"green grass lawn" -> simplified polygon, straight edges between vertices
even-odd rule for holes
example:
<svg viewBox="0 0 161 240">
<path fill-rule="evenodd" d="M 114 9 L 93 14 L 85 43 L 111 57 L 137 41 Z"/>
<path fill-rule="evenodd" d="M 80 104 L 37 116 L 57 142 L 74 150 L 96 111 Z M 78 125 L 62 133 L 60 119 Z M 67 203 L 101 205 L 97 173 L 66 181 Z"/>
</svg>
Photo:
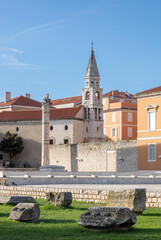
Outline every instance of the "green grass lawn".
<svg viewBox="0 0 161 240">
<path fill-rule="evenodd" d="M 48 220 L 46 222 L 32 223 L 27 223 L 17 222 L 13 221 L 8 218 L 10 211 L 14 206 L 8 205 L 0 205 L 0 240 L 83 240 L 81 239 L 90 240 L 127 240 L 141 240 L 139 239 L 161 240 L 161 209 L 157 208 L 151 209 L 147 209 L 142 216 L 137 216 L 137 224 L 133 225 L 136 228 L 128 231 L 102 232 L 92 232 L 85 230 L 82 226 L 78 226 L 77 222 L 81 214 L 86 211 L 86 209 L 92 206 L 106 206 L 103 204 L 97 204 L 77 202 L 73 202 L 71 206 L 67 209 L 63 208 L 59 209 L 46 203 L 46 200 L 38 200 L 40 207 L 41 214 L 40 218 Z"/>
</svg>

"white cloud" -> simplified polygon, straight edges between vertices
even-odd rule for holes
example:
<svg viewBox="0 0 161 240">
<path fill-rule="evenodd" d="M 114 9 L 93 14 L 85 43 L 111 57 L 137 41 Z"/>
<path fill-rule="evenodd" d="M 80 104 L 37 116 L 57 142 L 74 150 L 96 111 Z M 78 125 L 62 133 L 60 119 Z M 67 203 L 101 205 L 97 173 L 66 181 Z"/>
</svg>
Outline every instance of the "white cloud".
<svg viewBox="0 0 161 240">
<path fill-rule="evenodd" d="M 32 70 L 40 70 L 41 67 L 37 65 L 27 63 L 20 61 L 18 57 L 19 57 L 20 53 L 22 55 L 23 53 L 24 52 L 18 49 L 12 48 L 2 48 L 1 47 L 0 52 L 3 52 L 0 55 L 0 61 L 1 65 L 4 65 L 12 69 L 23 70 L 29 69 Z"/>
<path fill-rule="evenodd" d="M 5 52 L 16 53 L 23 54 L 23 51 L 13 48 L 9 48 L 5 47 L 7 48 L 1 48 L 0 50 L 1 52 Z"/>
<path fill-rule="evenodd" d="M 54 21 L 56 22 L 52 22 L 44 24 L 33 26 L 29 28 L 23 30 L 13 35 L 6 40 L 11 40 L 21 36 L 27 33 L 39 31 L 49 30 L 53 28 L 56 29 L 58 29 L 62 27 L 62 26 L 58 24 L 62 22 L 63 21 Z"/>
</svg>

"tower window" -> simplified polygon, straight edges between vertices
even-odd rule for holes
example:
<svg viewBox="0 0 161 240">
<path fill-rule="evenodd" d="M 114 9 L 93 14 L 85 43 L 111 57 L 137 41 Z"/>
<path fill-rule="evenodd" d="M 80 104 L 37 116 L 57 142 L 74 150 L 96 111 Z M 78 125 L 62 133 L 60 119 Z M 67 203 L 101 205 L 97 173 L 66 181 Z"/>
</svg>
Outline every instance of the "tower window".
<svg viewBox="0 0 161 240">
<path fill-rule="evenodd" d="M 50 126 L 50 130 L 52 131 L 53 130 L 53 126 Z"/>
<path fill-rule="evenodd" d="M 86 108 L 84 109 L 85 119 L 87 119 L 87 109 Z"/>
<path fill-rule="evenodd" d="M 97 127 L 97 133 L 99 131 L 99 127 Z"/>
<path fill-rule="evenodd" d="M 65 130 L 68 130 L 68 125 L 65 125 Z"/>
<path fill-rule="evenodd" d="M 101 119 L 101 109 L 99 107 L 98 111 L 98 115 L 100 121 Z"/>
<path fill-rule="evenodd" d="M 16 131 L 18 132 L 19 131 L 19 127 L 16 127 Z"/>
<path fill-rule="evenodd" d="M 90 108 L 88 108 L 88 119 L 90 119 Z"/>
<path fill-rule="evenodd" d="M 86 100 L 89 100 L 90 98 L 90 93 L 88 92 L 86 92 Z"/>
<path fill-rule="evenodd" d="M 97 108 L 95 108 L 95 119 L 97 119 Z"/>
<path fill-rule="evenodd" d="M 99 92 L 95 92 L 95 100 L 98 101 L 99 99 Z"/>
<path fill-rule="evenodd" d="M 53 145 L 53 139 L 50 139 L 49 142 L 50 145 Z"/>
<path fill-rule="evenodd" d="M 64 139 L 64 144 L 68 144 L 68 139 Z"/>
<path fill-rule="evenodd" d="M 86 132 L 88 132 L 88 127 L 86 127 Z"/>
</svg>

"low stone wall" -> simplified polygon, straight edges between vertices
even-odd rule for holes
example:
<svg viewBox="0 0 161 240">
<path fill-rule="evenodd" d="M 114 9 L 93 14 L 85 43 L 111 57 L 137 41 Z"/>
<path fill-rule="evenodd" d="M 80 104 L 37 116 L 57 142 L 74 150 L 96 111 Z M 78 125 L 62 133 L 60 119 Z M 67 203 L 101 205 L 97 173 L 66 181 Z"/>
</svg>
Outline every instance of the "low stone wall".
<svg viewBox="0 0 161 240">
<path fill-rule="evenodd" d="M 71 192 L 72 194 L 73 200 L 88 202 L 101 203 L 105 203 L 107 202 L 108 196 L 109 191 L 103 190 L 105 191 L 97 190 L 88 190 L 76 189 L 60 188 L 56 188 L 40 187 L 42 188 L 36 187 L 30 187 L 4 186 L 0 186 L 0 195 L 5 195 L 24 196 L 30 196 L 34 198 L 38 198 L 46 199 L 46 195 L 45 197 L 46 192 Z M 161 193 L 153 193 L 147 192 L 147 196 L 146 207 L 154 208 L 155 207 L 161 207 Z"/>
</svg>

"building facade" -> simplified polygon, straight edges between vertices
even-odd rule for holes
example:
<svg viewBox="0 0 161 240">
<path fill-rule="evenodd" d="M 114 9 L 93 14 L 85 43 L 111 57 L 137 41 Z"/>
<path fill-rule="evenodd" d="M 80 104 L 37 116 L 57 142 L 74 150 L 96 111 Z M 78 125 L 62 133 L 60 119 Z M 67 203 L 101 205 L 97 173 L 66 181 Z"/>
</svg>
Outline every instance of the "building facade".
<svg viewBox="0 0 161 240">
<path fill-rule="evenodd" d="M 116 90 L 103 95 L 103 107 L 104 129 L 104 135 L 106 139 L 111 140 L 129 140 L 136 139 L 137 135 L 137 101 L 135 97 L 129 98 L 127 97 L 125 92 L 120 92 Z"/>
<path fill-rule="evenodd" d="M 157 87 L 152 89 L 151 89 L 136 94 L 137 98 L 138 106 L 138 113 L 137 117 L 138 125 L 137 129 L 138 151 L 138 170 L 161 170 L 161 87 Z"/>
</svg>

